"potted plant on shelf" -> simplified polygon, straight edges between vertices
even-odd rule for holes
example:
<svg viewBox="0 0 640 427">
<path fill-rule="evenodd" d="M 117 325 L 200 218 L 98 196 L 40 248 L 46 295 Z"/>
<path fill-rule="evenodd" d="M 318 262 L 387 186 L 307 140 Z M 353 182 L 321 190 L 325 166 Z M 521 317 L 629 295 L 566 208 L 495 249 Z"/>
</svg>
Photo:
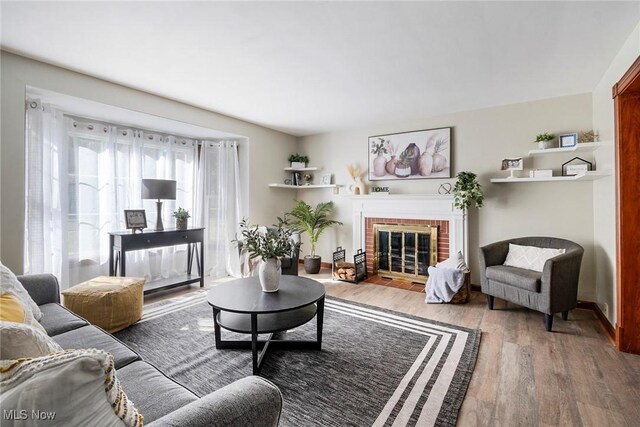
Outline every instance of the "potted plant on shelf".
<svg viewBox="0 0 640 427">
<path fill-rule="evenodd" d="M 188 226 L 188 218 L 190 218 L 190 213 L 186 210 L 180 207 L 179 207 L 177 211 L 174 211 L 172 215 L 175 217 L 176 221 L 176 229 L 181 230 L 186 230 Z"/>
<path fill-rule="evenodd" d="M 256 225 L 249 225 L 246 217 L 240 224 L 240 229 L 242 237 L 242 245 L 247 251 L 251 259 L 260 257 L 261 259 L 258 268 L 258 276 L 263 292 L 274 292 L 278 291 L 281 272 L 281 257 L 290 256 L 293 251 L 301 245 L 294 241 L 292 237 L 294 230 L 286 226 L 286 222 L 282 218 L 278 218 L 278 224 L 274 224 L 273 228 L 259 227 Z"/>
<path fill-rule="evenodd" d="M 541 134 L 537 134 L 535 143 L 536 142 L 538 143 L 539 149 L 544 149 L 553 148 L 554 145 L 553 140 L 555 139 L 555 135 L 553 134 L 547 133 L 543 133 Z"/>
<path fill-rule="evenodd" d="M 288 159 L 291 165 L 291 168 L 296 169 L 301 169 L 305 168 L 309 160 L 307 156 L 306 155 L 302 155 L 295 153 L 297 154 L 292 154 Z"/>
<path fill-rule="evenodd" d="M 305 232 L 309 235 L 310 247 L 310 255 L 304 256 L 304 265 L 306 273 L 311 274 L 316 274 L 320 271 L 321 263 L 321 256 L 315 254 L 315 250 L 316 244 L 321 234 L 329 228 L 338 225 L 343 225 L 338 221 L 329 219 L 329 215 L 333 212 L 334 207 L 333 202 L 326 202 L 320 203 L 314 208 L 305 202 L 301 200 L 296 205 L 291 212 L 285 216 L 287 223 L 296 231 L 301 233 Z"/>
<path fill-rule="evenodd" d="M 464 171 L 457 174 L 457 180 L 454 186 L 453 191 L 455 207 L 459 209 L 465 210 L 474 205 L 478 208 L 482 207 L 484 198 L 481 186 L 478 182 L 476 173 Z"/>
</svg>

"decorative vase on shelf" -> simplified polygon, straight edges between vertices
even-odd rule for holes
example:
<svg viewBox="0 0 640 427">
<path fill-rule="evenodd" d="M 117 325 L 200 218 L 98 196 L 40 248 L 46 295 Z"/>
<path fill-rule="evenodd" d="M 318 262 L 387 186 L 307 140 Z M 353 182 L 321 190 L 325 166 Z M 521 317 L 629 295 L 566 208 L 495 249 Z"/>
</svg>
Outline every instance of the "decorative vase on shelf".
<svg viewBox="0 0 640 427">
<path fill-rule="evenodd" d="M 188 218 L 180 219 L 177 218 L 176 221 L 176 229 L 181 230 L 187 230 L 188 226 Z"/>
<path fill-rule="evenodd" d="M 544 141 L 539 141 L 538 143 L 540 151 L 541 150 L 552 148 L 554 148 L 554 140 L 548 140 Z"/>
<path fill-rule="evenodd" d="M 258 269 L 258 273 L 259 279 L 263 292 L 278 292 L 281 273 L 281 263 L 279 258 L 270 258 L 265 260 L 261 260 Z"/>
<path fill-rule="evenodd" d="M 302 162 L 291 162 L 291 168 L 294 169 L 302 169 L 306 168 L 306 163 Z"/>
</svg>

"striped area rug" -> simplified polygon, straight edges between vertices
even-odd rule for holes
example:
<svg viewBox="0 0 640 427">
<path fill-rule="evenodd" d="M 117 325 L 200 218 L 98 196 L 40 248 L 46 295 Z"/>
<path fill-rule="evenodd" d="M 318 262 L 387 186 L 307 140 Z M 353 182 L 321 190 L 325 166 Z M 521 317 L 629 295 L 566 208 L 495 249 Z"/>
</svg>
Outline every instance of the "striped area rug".
<svg viewBox="0 0 640 427">
<path fill-rule="evenodd" d="M 472 330 L 334 298 L 326 297 L 323 351 L 283 351 L 270 353 L 261 374 L 281 387 L 285 400 L 281 425 L 290 426 L 370 426 L 454 426 L 474 368 L 481 334 L 479 330 Z M 175 379 L 201 395 L 208 393 L 250 373 L 250 352 L 241 350 L 216 350 L 213 345 L 213 322 L 205 291 L 146 306 L 143 318 L 134 326 L 118 333 L 118 337 L 136 349 L 146 359 Z M 314 337 L 315 320 L 286 334 L 291 339 L 309 339 Z M 225 332 L 231 338 L 236 334 Z"/>
</svg>

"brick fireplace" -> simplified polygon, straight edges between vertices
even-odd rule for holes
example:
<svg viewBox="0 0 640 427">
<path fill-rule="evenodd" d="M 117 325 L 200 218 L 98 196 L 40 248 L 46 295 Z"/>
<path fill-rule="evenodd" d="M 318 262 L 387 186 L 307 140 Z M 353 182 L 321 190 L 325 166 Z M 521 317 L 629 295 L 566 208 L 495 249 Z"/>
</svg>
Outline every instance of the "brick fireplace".
<svg viewBox="0 0 640 427">
<path fill-rule="evenodd" d="M 353 249 L 364 248 L 367 253 L 367 267 L 369 274 L 374 274 L 374 224 L 397 224 L 405 226 L 437 226 L 437 262 L 444 260 L 451 254 L 462 251 L 468 263 L 467 246 L 467 220 L 464 212 L 454 207 L 453 196 L 449 195 L 373 195 L 353 196 Z"/>
<path fill-rule="evenodd" d="M 419 226 L 435 226 L 438 228 L 437 239 L 437 262 L 443 261 L 449 257 L 449 222 L 444 220 L 427 220 L 417 219 L 395 218 L 365 218 L 365 249 L 367 256 L 367 260 L 370 260 L 367 265 L 367 270 L 370 275 L 377 273 L 374 269 L 374 264 L 373 260 L 376 258 L 374 252 L 374 225 L 382 225 Z"/>
</svg>

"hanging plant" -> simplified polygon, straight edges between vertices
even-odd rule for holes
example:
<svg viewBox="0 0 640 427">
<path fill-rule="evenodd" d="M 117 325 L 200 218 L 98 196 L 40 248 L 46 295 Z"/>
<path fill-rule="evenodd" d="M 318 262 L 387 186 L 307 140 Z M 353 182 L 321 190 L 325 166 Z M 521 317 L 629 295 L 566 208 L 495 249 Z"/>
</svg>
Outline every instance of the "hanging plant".
<svg viewBox="0 0 640 427">
<path fill-rule="evenodd" d="M 467 209 L 473 205 L 479 208 L 483 206 L 483 193 L 480 185 L 477 180 L 477 174 L 470 172 L 464 171 L 457 174 L 457 180 L 453 189 L 453 194 L 455 198 L 455 207 L 459 209 Z"/>
</svg>

